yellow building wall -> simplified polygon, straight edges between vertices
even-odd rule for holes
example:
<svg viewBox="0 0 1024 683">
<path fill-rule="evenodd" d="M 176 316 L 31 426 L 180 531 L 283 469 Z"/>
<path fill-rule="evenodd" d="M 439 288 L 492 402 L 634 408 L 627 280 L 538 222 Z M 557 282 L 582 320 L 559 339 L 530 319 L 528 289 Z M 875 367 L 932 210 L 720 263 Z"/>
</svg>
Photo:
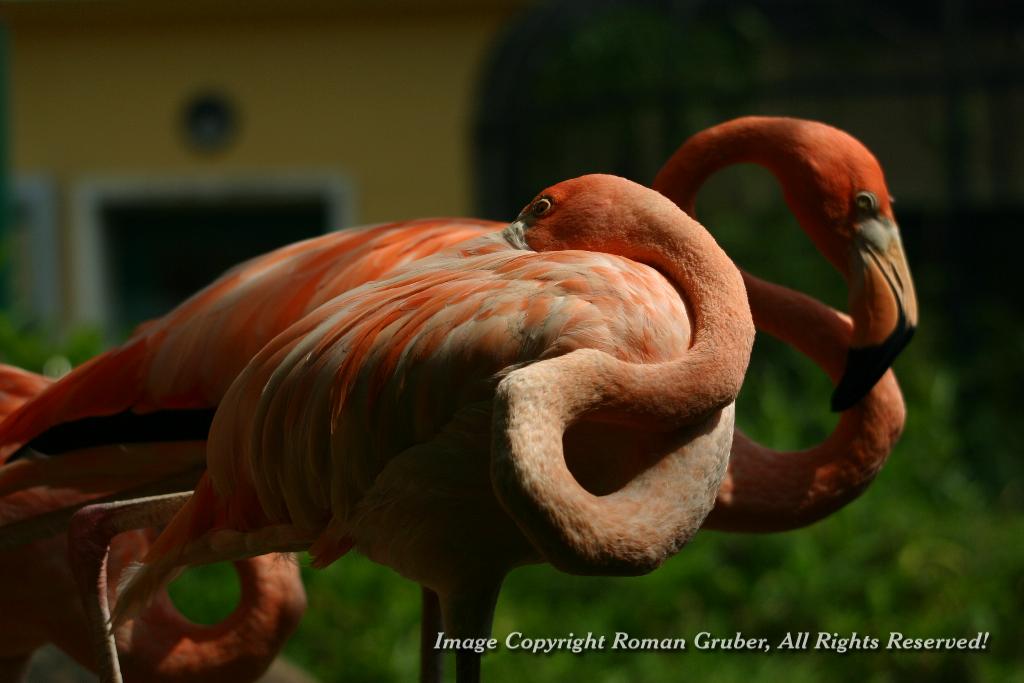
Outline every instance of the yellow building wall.
<svg viewBox="0 0 1024 683">
<path fill-rule="evenodd" d="M 66 321 L 90 318 L 75 298 L 83 273 L 72 254 L 82 222 L 74 207 L 74 190 L 82 181 L 100 178 L 221 177 L 294 172 L 338 173 L 351 182 L 353 205 L 348 215 L 354 224 L 436 215 L 468 215 L 472 210 L 470 167 L 471 118 L 483 61 L 500 28 L 522 3 L 510 0 L 470 3 L 455 0 L 367 2 L 328 2 L 320 0 L 182 3 L 154 0 L 146 3 L 64 1 L 0 6 L 10 33 L 11 159 L 15 175 L 42 174 L 56 183 Z M 195 94 L 212 90 L 226 94 L 236 107 L 240 124 L 234 143 L 212 155 L 195 151 L 186 143 L 181 120 L 184 104 Z"/>
<path fill-rule="evenodd" d="M 77 26 L 15 23 L 12 30 L 11 83 L 13 167 L 16 173 L 43 171 L 58 180 L 62 190 L 82 174 L 205 173 L 319 167 L 343 172 L 354 181 L 360 222 L 438 214 L 465 213 L 470 210 L 469 128 L 475 84 L 484 55 L 506 14 L 498 10 L 450 14 L 341 15 L 325 21 L 194 22 L 166 25 L 141 23 Z M 180 123 L 181 108 L 190 95 L 212 87 L 229 94 L 240 112 L 240 136 L 227 151 L 210 156 L 192 151 L 184 144 Z"/>
</svg>

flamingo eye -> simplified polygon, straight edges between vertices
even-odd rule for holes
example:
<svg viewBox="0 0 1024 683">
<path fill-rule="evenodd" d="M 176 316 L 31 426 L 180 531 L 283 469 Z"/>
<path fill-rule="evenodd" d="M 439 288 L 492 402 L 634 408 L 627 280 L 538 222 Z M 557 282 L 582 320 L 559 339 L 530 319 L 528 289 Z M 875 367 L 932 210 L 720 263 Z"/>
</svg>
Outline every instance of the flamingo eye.
<svg viewBox="0 0 1024 683">
<path fill-rule="evenodd" d="M 861 191 L 855 197 L 855 202 L 858 209 L 864 212 L 872 212 L 877 210 L 878 206 L 877 198 L 873 193 L 866 191 Z"/>
<path fill-rule="evenodd" d="M 534 216 L 540 216 L 548 212 L 551 208 L 553 204 L 549 198 L 545 197 L 542 197 L 535 201 L 532 207 L 532 212 Z"/>
</svg>

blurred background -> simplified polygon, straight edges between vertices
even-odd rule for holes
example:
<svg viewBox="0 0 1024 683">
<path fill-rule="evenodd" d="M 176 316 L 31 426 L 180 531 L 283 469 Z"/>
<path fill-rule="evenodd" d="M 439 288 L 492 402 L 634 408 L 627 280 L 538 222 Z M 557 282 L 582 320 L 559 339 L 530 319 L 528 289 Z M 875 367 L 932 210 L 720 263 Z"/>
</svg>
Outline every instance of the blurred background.
<svg viewBox="0 0 1024 683">
<path fill-rule="evenodd" d="M 690 637 L 702 630 L 779 638 L 788 631 L 965 636 L 991 631 L 991 650 L 984 653 L 594 653 L 537 657 L 501 651 L 484 658 L 484 680 L 708 681 L 1024 681 L 1024 446 L 1021 425 L 1024 337 L 1018 293 L 1024 219 L 1024 4 L 1007 0 L 916 2 L 778 0 L 634 1 L 418 0 L 236 0 L 132 2 L 53 0 L 0 3 L 0 174 L 6 221 L 0 229 L 0 361 L 56 376 L 125 336 L 137 322 L 162 313 L 235 262 L 304 237 L 369 222 L 437 215 L 471 215 L 506 220 L 549 183 L 586 172 L 612 172 L 646 183 L 686 136 L 734 116 L 753 113 L 812 117 L 848 130 L 873 150 L 885 169 L 918 290 L 922 318 L 916 339 L 895 365 L 909 407 L 905 435 L 875 484 L 849 508 L 807 529 L 764 537 L 705 533 L 656 573 L 637 579 L 578 578 L 536 566 L 513 572 L 499 601 L 494 633 L 539 636 L 626 631 L 649 637 Z M 319 681 L 412 681 L 417 667 L 419 588 L 357 556 L 322 571 L 305 570 L 311 608 L 285 654 Z M 845 307 L 844 285 L 794 224 L 769 173 L 754 167 L 735 167 L 712 178 L 698 201 L 698 216 L 743 268 Z M 824 438 L 836 420 L 826 409 L 830 383 L 809 362 L 761 336 L 739 406 L 739 425 L 777 448 L 804 448 Z M 175 600 L 194 620 L 212 621 L 231 611 L 238 588 L 230 568 L 212 567 L 189 572 L 173 586 Z"/>
</svg>

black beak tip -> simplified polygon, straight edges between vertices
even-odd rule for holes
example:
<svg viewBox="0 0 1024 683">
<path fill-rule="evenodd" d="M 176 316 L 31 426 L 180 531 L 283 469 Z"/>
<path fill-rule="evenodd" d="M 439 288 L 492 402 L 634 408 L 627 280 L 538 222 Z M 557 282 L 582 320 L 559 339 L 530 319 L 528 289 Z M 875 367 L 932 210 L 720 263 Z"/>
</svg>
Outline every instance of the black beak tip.
<svg viewBox="0 0 1024 683">
<path fill-rule="evenodd" d="M 836 388 L 831 397 L 830 406 L 831 412 L 842 412 L 848 410 L 863 398 L 874 385 L 873 382 L 867 390 L 854 387 L 852 382 L 841 382 Z"/>
<path fill-rule="evenodd" d="M 851 348 L 848 353 L 846 367 L 842 376 L 831 397 L 831 411 L 840 412 L 850 409 L 870 392 L 892 364 L 895 359 L 912 338 L 915 328 L 910 326 L 901 326 L 880 345 L 862 348 Z"/>
</svg>

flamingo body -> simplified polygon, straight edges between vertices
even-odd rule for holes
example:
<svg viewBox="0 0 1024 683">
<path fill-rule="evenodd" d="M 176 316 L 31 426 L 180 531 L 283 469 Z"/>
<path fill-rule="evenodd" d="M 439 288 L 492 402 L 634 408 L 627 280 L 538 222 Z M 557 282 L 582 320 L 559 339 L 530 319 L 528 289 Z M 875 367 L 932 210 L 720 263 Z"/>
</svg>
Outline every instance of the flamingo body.
<svg viewBox="0 0 1024 683">
<path fill-rule="evenodd" d="M 319 307 L 266 345 L 237 377 L 222 399 L 210 433 L 207 476 L 150 551 L 143 569 L 123 595 L 115 619 L 137 606 L 178 565 L 257 550 L 262 533 L 302 540 L 320 566 L 332 561 L 354 545 L 440 594 L 450 627 L 466 635 L 486 630 L 497 586 L 511 567 L 545 559 L 578 572 L 642 573 L 658 565 L 696 531 L 718 489 L 732 432 L 732 404 L 749 354 L 753 328 L 735 268 L 702 229 L 661 196 L 621 179 L 593 175 L 550 190 L 565 204 L 551 224 L 524 209 L 529 244 L 512 227 L 418 262 Z M 604 501 L 584 491 L 565 471 L 565 463 L 586 454 L 563 454 L 562 432 L 575 413 L 642 433 L 646 419 L 663 424 L 652 438 L 640 438 L 607 458 L 630 464 L 627 479 Z M 528 473 L 539 456 L 552 471 L 538 479 Z M 661 489 L 660 478 L 686 482 L 679 490 Z M 697 336 L 692 339 L 689 306 L 696 306 Z M 650 258 L 647 264 L 615 253 L 616 249 Z M 664 239 L 653 226 L 680 225 Z M 576 443 L 594 442 L 584 425 Z"/>
<path fill-rule="evenodd" d="M 402 505 L 414 527 L 432 510 L 451 508 L 454 517 L 478 516 L 477 505 L 456 502 L 467 497 L 491 496 L 486 478 L 490 437 L 488 401 L 508 368 L 590 347 L 629 362 L 660 362 L 675 359 L 690 345 L 687 308 L 674 287 L 653 268 L 613 255 L 579 251 L 540 253 L 515 249 L 498 236 L 489 236 L 458 248 L 458 253 L 423 260 L 394 278 L 356 290 L 320 308 L 283 333 L 257 355 L 228 392 L 211 431 L 209 469 L 213 490 L 232 502 L 222 513 L 233 528 L 288 523 L 318 534 L 362 525 L 346 522 L 354 513 L 364 520 L 372 507 Z M 397 457 L 418 476 L 405 475 L 422 491 L 356 509 L 391 461 Z M 437 547 L 450 547 L 465 534 L 465 522 L 438 525 L 430 512 L 429 524 L 452 538 Z M 392 534 L 364 533 L 366 541 L 378 545 Z M 334 546 L 338 540 L 326 536 L 313 548 Z M 455 564 L 468 570 L 476 563 L 462 557 Z M 467 471 L 479 474 L 468 491 Z M 435 588 L 437 584 L 412 575 L 408 577 Z M 463 542 L 468 554 L 479 554 L 472 544 Z"/>
<path fill-rule="evenodd" d="M 124 345 L 96 357 L 42 393 L 38 393 L 0 424 L 0 454 L 7 453 L 56 425 L 88 417 L 109 415 L 129 410 L 139 413 L 166 410 L 215 407 L 231 382 L 250 359 L 278 333 L 321 304 L 350 289 L 383 276 L 405 264 L 459 242 L 502 228 L 501 223 L 466 219 L 427 219 L 374 226 L 334 233 L 286 246 L 237 266 L 161 318 L 143 324 Z"/>
</svg>

